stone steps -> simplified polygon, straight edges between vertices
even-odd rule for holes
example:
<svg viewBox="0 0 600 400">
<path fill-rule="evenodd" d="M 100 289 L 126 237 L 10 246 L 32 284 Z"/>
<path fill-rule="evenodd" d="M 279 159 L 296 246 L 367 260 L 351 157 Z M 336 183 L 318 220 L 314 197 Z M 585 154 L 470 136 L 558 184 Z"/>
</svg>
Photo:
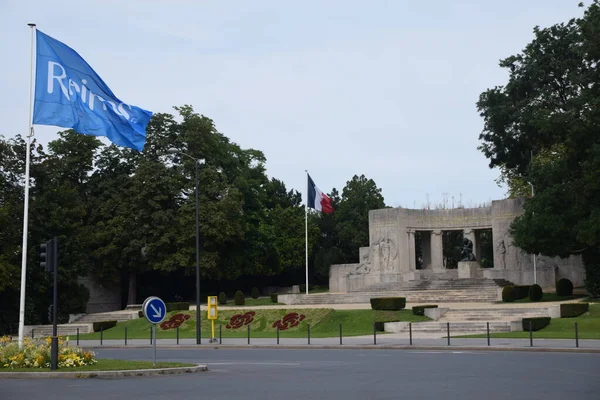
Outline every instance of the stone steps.
<svg viewBox="0 0 600 400">
<path fill-rule="evenodd" d="M 359 290 L 368 292 L 377 291 L 401 291 L 424 290 L 462 290 L 495 289 L 511 283 L 505 280 L 479 279 L 447 279 L 445 280 L 425 280 L 405 282 L 382 282 L 374 284 L 365 289 Z M 358 290 L 351 292 L 357 292 Z"/>
<path fill-rule="evenodd" d="M 447 311 L 438 321 L 482 321 L 505 320 L 517 320 L 529 317 L 538 317 L 549 316 L 549 312 L 548 308 L 490 308 L 486 309 L 452 309 Z"/>
<path fill-rule="evenodd" d="M 407 322 L 401 322 L 385 323 L 385 331 L 387 332 L 400 333 L 407 332 L 411 329 L 413 333 L 438 333 L 446 335 L 447 333 L 447 322 L 431 321 L 433 322 L 422 322 L 412 323 L 410 328 Z M 451 336 L 454 332 L 467 333 L 483 333 L 487 332 L 487 321 L 454 321 L 450 323 L 450 332 Z M 490 332 L 507 332 L 511 331 L 511 321 L 489 321 Z"/>
<path fill-rule="evenodd" d="M 498 300 L 497 287 L 490 290 L 474 292 L 461 290 L 398 291 L 380 292 L 382 291 L 370 292 L 336 293 L 326 293 L 306 295 L 304 294 L 287 294 L 278 296 L 278 302 L 290 305 L 315 304 L 369 304 L 371 298 L 386 297 L 405 297 L 408 303 L 419 303 L 424 304 L 429 303 L 458 302 L 493 302 Z"/>
<path fill-rule="evenodd" d="M 61 324 L 57 325 L 57 332 L 59 336 L 73 336 L 77 334 L 77 329 L 79 328 L 79 334 L 92 333 L 93 331 L 93 325 L 90 323 L 77 323 L 75 324 Z M 35 338 L 48 337 L 52 336 L 53 330 L 53 325 L 26 325 L 24 331 L 24 337 L 32 337 L 32 330 L 33 332 L 33 337 Z"/>
<path fill-rule="evenodd" d="M 79 323 L 89 323 L 107 321 L 115 320 L 121 322 L 139 318 L 138 317 L 138 311 L 116 311 L 114 312 L 96 313 L 83 315 L 83 317 L 74 322 Z"/>
</svg>

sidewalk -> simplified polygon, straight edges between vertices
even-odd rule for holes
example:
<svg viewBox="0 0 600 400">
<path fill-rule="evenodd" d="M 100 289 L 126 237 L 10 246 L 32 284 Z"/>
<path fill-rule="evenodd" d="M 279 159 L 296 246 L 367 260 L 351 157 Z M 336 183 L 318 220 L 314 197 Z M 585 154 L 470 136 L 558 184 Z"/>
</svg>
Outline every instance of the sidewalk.
<svg viewBox="0 0 600 400">
<path fill-rule="evenodd" d="M 450 338 L 450 346 L 447 339 L 413 338 L 411 345 L 408 334 L 378 334 L 375 338 L 371 335 L 365 336 L 343 337 L 341 347 L 339 337 L 329 338 L 310 338 L 310 345 L 307 338 L 280 338 L 278 345 L 276 338 L 250 338 L 250 345 L 247 338 L 223 338 L 221 343 L 209 343 L 207 338 L 202 338 L 202 345 L 196 345 L 195 339 L 180 339 L 178 345 L 176 339 L 158 339 L 157 348 L 203 348 L 249 348 L 253 347 L 276 348 L 338 348 L 358 349 L 367 348 L 413 348 L 417 349 L 490 350 L 499 350 L 578 351 L 600 353 L 600 340 L 579 340 L 577 348 L 575 339 L 536 339 L 534 334 L 532 347 L 529 339 L 513 339 L 491 338 L 489 347 L 486 338 Z M 99 340 L 81 340 L 79 346 L 87 348 L 148 348 L 152 346 L 149 339 L 129 339 L 126 346 L 123 340 L 103 340 L 102 345 Z M 72 345 L 76 342 L 71 340 Z"/>
</svg>

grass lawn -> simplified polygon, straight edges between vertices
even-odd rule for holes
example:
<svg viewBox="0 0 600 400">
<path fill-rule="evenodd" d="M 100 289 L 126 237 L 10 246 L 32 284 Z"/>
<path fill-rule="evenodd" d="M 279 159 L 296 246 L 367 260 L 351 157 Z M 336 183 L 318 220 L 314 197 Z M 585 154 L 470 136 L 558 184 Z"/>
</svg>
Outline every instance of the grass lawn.
<svg viewBox="0 0 600 400">
<path fill-rule="evenodd" d="M 534 338 L 555 339 L 575 339 L 575 332 L 574 323 L 578 322 L 579 339 L 600 339 L 600 303 L 590 304 L 590 310 L 586 313 L 578 317 L 572 318 L 558 318 L 552 319 L 549 325 L 543 329 L 532 333 Z M 493 333 L 489 336 L 493 338 L 529 338 L 529 331 L 515 332 Z M 460 336 L 463 337 L 487 337 L 484 335 Z"/>
<path fill-rule="evenodd" d="M 126 370 L 151 369 L 160 368 L 190 367 L 195 365 L 175 362 L 157 362 L 154 368 L 151 361 L 136 361 L 124 360 L 102 359 L 98 359 L 97 364 L 71 368 L 59 368 L 56 372 L 68 372 L 91 371 L 103 371 Z M 50 370 L 50 368 L 16 368 L 12 369 L 6 368 L 0 368 L 0 372 L 55 372 Z"/>
<path fill-rule="evenodd" d="M 416 322 L 430 320 L 426 317 L 413 315 L 411 310 L 391 311 L 357 310 L 309 309 L 256 309 L 250 325 L 243 325 L 238 328 L 226 328 L 233 316 L 248 313 L 249 309 L 238 310 L 220 308 L 218 318 L 215 322 L 215 337 L 219 336 L 219 325 L 222 325 L 222 338 L 245 338 L 247 334 L 247 327 L 250 326 L 251 336 L 257 338 L 276 337 L 276 329 L 272 324 L 281 319 L 289 313 L 294 312 L 306 316 L 296 327 L 280 331 L 280 338 L 299 338 L 306 337 L 308 324 L 311 324 L 311 337 L 337 337 L 339 333 L 339 325 L 343 324 L 343 336 L 367 335 L 373 333 L 373 321 L 399 321 Z M 139 319 L 119 323 L 113 328 L 103 331 L 103 339 L 111 339 L 124 340 L 124 331 L 127 326 L 128 339 L 150 339 L 150 325 L 144 317 Z M 195 311 L 175 311 L 167 314 L 166 321 L 178 313 L 191 316 L 181 324 L 179 330 L 179 338 L 195 338 Z M 176 338 L 176 329 L 165 330 L 157 325 L 157 335 L 158 339 Z M 202 337 L 210 337 L 210 321 L 205 319 L 206 313 L 203 313 L 202 326 Z M 100 332 L 82 335 L 80 339 L 100 339 Z M 75 338 L 71 336 L 71 341 Z"/>
</svg>

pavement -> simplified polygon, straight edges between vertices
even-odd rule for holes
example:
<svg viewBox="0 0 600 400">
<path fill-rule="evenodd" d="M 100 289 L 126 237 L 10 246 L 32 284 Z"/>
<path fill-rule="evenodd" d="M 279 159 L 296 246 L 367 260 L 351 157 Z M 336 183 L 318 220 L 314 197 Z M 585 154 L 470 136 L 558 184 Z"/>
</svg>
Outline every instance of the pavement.
<svg viewBox="0 0 600 400">
<path fill-rule="evenodd" d="M 600 356 L 593 354 L 580 354 L 468 351 L 454 349 L 445 351 L 367 351 L 358 349 L 332 350 L 242 349 L 238 350 L 212 349 L 207 346 L 199 349 L 161 349 L 157 355 L 160 361 L 171 361 L 208 364 L 209 371 L 199 374 L 101 379 L 70 379 L 34 380 L 12 379 L 2 381 L 2 399 L 93 400 L 118 399 L 136 400 L 179 399 L 200 399 L 238 400 L 273 399 L 299 400 L 314 399 L 341 400 L 455 399 L 518 400 L 533 399 L 556 400 L 570 398 L 581 400 L 597 399 L 600 392 Z M 152 357 L 150 349 L 98 349 L 98 357 L 107 358 L 148 360 Z"/>
</svg>

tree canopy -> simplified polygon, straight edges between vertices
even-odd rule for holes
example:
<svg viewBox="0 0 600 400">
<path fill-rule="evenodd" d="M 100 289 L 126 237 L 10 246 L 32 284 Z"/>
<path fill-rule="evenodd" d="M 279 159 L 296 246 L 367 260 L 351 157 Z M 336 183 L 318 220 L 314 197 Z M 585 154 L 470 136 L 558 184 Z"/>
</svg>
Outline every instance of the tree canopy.
<svg viewBox="0 0 600 400">
<path fill-rule="evenodd" d="M 515 220 L 512 231 L 516 244 L 527 252 L 566 257 L 573 254 L 581 254 L 586 266 L 588 290 L 600 295 L 600 67 L 600 1 L 594 0 L 581 17 L 545 28 L 535 27 L 533 40 L 518 54 L 503 59 L 499 64 L 510 72 L 507 84 L 489 89 L 481 94 L 477 106 L 484 120 L 480 149 L 490 161 L 490 167 L 499 167 L 512 195 L 530 194 L 529 186 L 533 186 L 534 196 L 526 201 L 524 214 Z"/>
</svg>

